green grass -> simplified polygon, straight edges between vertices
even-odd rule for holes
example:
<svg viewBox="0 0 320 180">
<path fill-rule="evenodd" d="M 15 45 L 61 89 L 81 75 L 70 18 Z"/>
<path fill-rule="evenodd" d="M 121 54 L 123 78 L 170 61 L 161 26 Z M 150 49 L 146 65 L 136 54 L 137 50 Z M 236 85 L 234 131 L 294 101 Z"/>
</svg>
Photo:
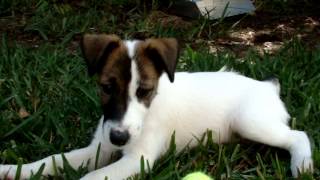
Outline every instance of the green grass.
<svg viewBox="0 0 320 180">
<path fill-rule="evenodd" d="M 238 59 L 232 52 L 210 53 L 205 43 L 193 43 L 198 38 L 212 38 L 226 32 L 230 23 L 216 22 L 201 20 L 194 22 L 191 28 L 182 31 L 174 27 L 163 28 L 158 24 L 149 24 L 146 19 L 146 12 L 133 1 L 129 7 L 123 7 L 120 1 L 116 4 L 112 1 L 98 4 L 93 1 L 85 1 L 91 8 L 52 1 L 24 1 L 0 1 L 1 18 L 13 17 L 18 18 L 23 15 L 23 11 L 28 12 L 25 25 L 19 29 L 20 34 L 13 35 L 9 32 L 1 37 L 0 54 L 0 163 L 25 163 L 37 160 L 52 154 L 67 151 L 88 145 L 94 131 L 101 112 L 100 103 L 94 78 L 89 78 L 78 46 L 72 44 L 76 43 L 81 33 L 86 32 L 97 32 L 116 33 L 123 37 L 134 37 L 137 32 L 147 37 L 156 37 L 171 36 L 178 37 L 184 44 L 178 66 L 178 71 L 217 71 L 224 65 L 255 79 L 263 79 L 272 75 L 278 76 L 282 85 L 281 96 L 292 117 L 291 124 L 292 128 L 306 131 L 311 139 L 315 169 L 314 175 L 305 174 L 302 179 L 320 178 L 320 75 L 320 50 L 309 50 L 302 42 L 295 40 L 288 43 L 278 52 L 272 55 L 261 55 L 254 51 L 248 51 L 245 57 Z M 188 173 L 200 170 L 207 173 L 216 179 L 291 179 L 290 156 L 286 151 L 251 142 L 217 145 L 210 141 L 202 143 L 200 138 L 199 146 L 193 149 L 187 148 L 180 153 L 176 153 L 174 144 L 165 156 L 158 160 L 150 174 L 143 172 L 133 179 L 179 179 Z M 61 175 L 52 179 L 77 179 L 87 172 L 85 166 L 78 169 L 72 169 L 66 161 L 63 169 L 59 169 Z M 39 39 L 36 44 L 26 42 L 22 34 L 28 37 L 35 37 Z M 30 115 L 24 118 L 19 117 L 19 111 L 24 108 Z M 129 15 L 122 15 L 116 8 L 129 13 Z M 34 179 L 40 179 L 39 174 L 35 174 Z M 209 132 L 206 136 L 211 137 Z"/>
</svg>

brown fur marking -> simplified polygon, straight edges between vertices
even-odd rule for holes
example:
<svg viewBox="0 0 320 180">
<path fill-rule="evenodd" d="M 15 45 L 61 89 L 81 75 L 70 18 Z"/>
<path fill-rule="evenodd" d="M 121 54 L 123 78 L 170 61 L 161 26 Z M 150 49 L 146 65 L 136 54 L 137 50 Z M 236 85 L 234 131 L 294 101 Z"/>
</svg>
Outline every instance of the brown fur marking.
<svg viewBox="0 0 320 180">
<path fill-rule="evenodd" d="M 102 59 L 107 56 L 111 53 L 113 49 L 117 48 L 120 42 L 121 41 L 119 37 L 115 35 L 97 34 L 85 34 L 82 39 L 81 42 L 81 48 L 87 64 L 89 75 L 92 75 L 98 72 L 99 73 L 104 63 L 103 61 L 101 62 Z"/>
<path fill-rule="evenodd" d="M 163 66 L 159 68 L 161 68 L 167 73 L 170 80 L 172 83 L 174 80 L 174 73 L 176 68 L 179 51 L 178 44 L 177 40 L 173 38 L 161 38 L 157 39 L 148 39 L 145 41 L 146 45 L 146 50 L 145 50 L 150 59 L 153 61 L 157 69 L 159 66 Z"/>
<path fill-rule="evenodd" d="M 141 100 L 146 106 L 150 106 L 151 102 L 153 98 L 156 94 L 156 90 L 158 85 L 158 80 L 161 74 L 162 73 L 160 69 L 157 69 L 155 65 L 151 59 L 150 59 L 146 53 L 147 44 L 144 42 L 140 42 L 137 46 L 136 59 L 138 70 L 140 77 L 139 88 L 150 90 L 145 96 L 139 97 L 139 90 L 137 90 L 137 95 L 140 101 Z"/>
<path fill-rule="evenodd" d="M 101 97 L 104 112 L 105 120 L 121 120 L 123 116 L 127 109 L 128 103 L 128 96 L 129 98 L 128 90 L 128 86 L 131 79 L 131 60 L 128 56 L 128 53 L 122 41 L 119 41 L 119 45 L 117 48 L 113 49 L 111 53 L 104 59 L 101 60 L 104 62 L 101 72 L 99 76 L 98 82 L 102 88 Z M 112 85 L 112 93 L 107 93 L 102 89 L 107 85 Z"/>
</svg>

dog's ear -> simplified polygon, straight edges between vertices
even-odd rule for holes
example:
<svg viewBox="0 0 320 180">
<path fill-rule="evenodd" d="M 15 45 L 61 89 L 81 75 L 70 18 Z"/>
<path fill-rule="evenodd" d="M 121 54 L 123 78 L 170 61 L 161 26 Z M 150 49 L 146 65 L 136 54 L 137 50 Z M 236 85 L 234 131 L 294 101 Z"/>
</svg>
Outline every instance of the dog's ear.
<svg viewBox="0 0 320 180">
<path fill-rule="evenodd" d="M 147 55 L 154 63 L 157 69 L 161 71 L 162 73 L 163 69 L 166 72 L 168 76 L 170 81 L 173 82 L 174 80 L 174 74 L 178 60 L 179 50 L 178 43 L 176 39 L 172 38 L 161 38 L 157 39 L 147 39 L 146 42 L 146 48 L 145 50 Z"/>
<path fill-rule="evenodd" d="M 87 65 L 89 75 L 91 76 L 100 71 L 101 71 L 106 59 L 112 52 L 115 48 L 119 47 L 121 41 L 119 37 L 115 35 L 99 34 L 86 34 L 82 37 L 81 44 L 81 49 Z"/>
</svg>

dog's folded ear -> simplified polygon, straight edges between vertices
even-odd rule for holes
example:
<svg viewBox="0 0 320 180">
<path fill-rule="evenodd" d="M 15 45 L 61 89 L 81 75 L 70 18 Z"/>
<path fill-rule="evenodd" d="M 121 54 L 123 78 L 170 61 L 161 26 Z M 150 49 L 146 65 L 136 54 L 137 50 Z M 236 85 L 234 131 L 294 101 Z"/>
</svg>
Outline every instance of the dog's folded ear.
<svg viewBox="0 0 320 180">
<path fill-rule="evenodd" d="M 90 76 L 95 75 L 93 74 L 97 73 L 102 70 L 102 68 L 107 58 L 115 48 L 119 47 L 121 41 L 119 37 L 115 35 L 99 34 L 86 34 L 82 37 L 81 44 L 81 49 L 85 59 L 88 68 L 88 72 Z"/>
<path fill-rule="evenodd" d="M 145 50 L 147 55 L 154 63 L 157 69 L 160 69 L 162 72 L 163 70 L 166 72 L 168 76 L 170 81 L 173 82 L 174 80 L 174 74 L 178 60 L 179 50 L 178 43 L 176 39 L 174 38 L 161 38 L 157 39 L 147 39 L 146 42 L 146 48 Z"/>
</svg>

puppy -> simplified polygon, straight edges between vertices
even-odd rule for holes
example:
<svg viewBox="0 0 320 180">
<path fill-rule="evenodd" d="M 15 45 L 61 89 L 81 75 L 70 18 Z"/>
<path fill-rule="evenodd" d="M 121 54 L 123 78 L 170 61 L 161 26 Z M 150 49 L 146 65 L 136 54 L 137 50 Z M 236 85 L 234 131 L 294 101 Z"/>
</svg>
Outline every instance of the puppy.
<svg viewBox="0 0 320 180">
<path fill-rule="evenodd" d="M 259 81 L 248 78 L 233 72 L 174 73 L 178 57 L 178 45 L 176 40 L 171 38 L 123 41 L 115 35 L 88 35 L 83 36 L 82 43 L 82 49 L 90 75 L 98 74 L 98 83 L 101 89 L 101 98 L 103 113 L 91 144 L 87 147 L 69 152 L 64 155 L 72 167 L 77 168 L 83 164 L 87 164 L 90 171 L 82 180 L 102 180 L 106 177 L 113 180 L 119 180 L 124 179 L 139 172 L 141 156 L 152 167 L 156 159 L 166 152 L 170 144 L 171 136 L 175 131 L 175 139 L 177 150 L 181 150 L 188 144 L 191 148 L 199 143 L 193 137 L 202 137 L 207 130 L 212 130 L 215 143 L 225 143 L 229 141 L 233 133 L 237 133 L 243 138 L 288 150 L 291 155 L 291 170 L 294 177 L 298 177 L 298 172 L 314 170 L 309 139 L 304 131 L 291 130 L 288 124 L 289 116 L 284 105 L 279 96 L 280 87 L 278 81 Z M 42 164 L 46 164 L 42 175 L 52 175 L 54 171 L 53 158 L 57 167 L 63 167 L 62 154 L 56 154 L 35 162 L 22 165 L 21 178 L 26 179 L 33 173 L 37 172 Z M 0 165 L 0 179 L 7 177 L 11 178 L 15 177 L 17 165 Z M 112 164 L 106 165 L 113 151 L 121 150 L 123 154 L 122 158 Z M 94 170 L 96 164 L 99 169 Z M 97 152 L 99 156 L 96 162 Z"/>
</svg>

